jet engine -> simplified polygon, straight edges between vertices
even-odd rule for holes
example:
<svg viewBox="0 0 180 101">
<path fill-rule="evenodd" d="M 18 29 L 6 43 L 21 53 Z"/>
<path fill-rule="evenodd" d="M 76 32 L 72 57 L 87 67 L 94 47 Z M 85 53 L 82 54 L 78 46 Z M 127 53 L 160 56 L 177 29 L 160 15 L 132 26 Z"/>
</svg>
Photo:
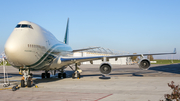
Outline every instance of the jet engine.
<svg viewBox="0 0 180 101">
<path fill-rule="evenodd" d="M 140 69 L 147 70 L 150 66 L 150 61 L 147 59 L 141 59 L 138 63 Z"/>
<path fill-rule="evenodd" d="M 99 69 L 102 74 L 108 74 L 112 71 L 111 70 L 112 67 L 110 63 L 103 63 L 101 64 Z"/>
</svg>

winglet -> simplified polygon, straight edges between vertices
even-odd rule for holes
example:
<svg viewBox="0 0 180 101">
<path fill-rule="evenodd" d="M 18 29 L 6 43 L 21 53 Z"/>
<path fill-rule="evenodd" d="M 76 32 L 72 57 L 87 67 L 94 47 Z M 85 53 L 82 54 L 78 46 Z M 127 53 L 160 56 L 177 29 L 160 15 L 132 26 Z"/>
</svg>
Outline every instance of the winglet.
<svg viewBox="0 0 180 101">
<path fill-rule="evenodd" d="M 176 54 L 177 52 L 176 53 L 176 48 L 174 48 L 174 52 L 172 53 Z"/>
<path fill-rule="evenodd" d="M 69 19 L 68 17 L 66 29 L 64 40 L 65 45 L 66 44 L 69 44 L 69 39 L 68 35 L 69 29 Z"/>
</svg>

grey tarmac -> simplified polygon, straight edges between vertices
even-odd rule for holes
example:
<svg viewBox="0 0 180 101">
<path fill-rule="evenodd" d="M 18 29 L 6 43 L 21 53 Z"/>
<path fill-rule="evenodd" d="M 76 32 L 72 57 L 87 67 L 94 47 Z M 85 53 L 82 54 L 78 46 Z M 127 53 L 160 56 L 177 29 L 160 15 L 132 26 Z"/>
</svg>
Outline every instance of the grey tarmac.
<svg viewBox="0 0 180 101">
<path fill-rule="evenodd" d="M 68 77 L 64 79 L 60 79 L 55 76 L 51 76 L 51 78 L 47 79 L 40 79 L 41 73 L 44 71 L 32 71 L 34 77 L 33 79 L 34 83 L 40 88 L 31 87 L 33 88 L 21 88 L 13 92 L 11 89 L 4 90 L 0 90 L 0 101 L 50 101 L 48 100 L 55 101 L 158 101 L 164 99 L 164 94 L 171 93 L 171 89 L 168 87 L 167 83 L 173 81 L 177 84 L 180 84 L 180 64 L 174 64 L 170 65 L 151 65 L 151 68 L 148 70 L 143 70 L 139 69 L 137 65 L 113 65 L 111 75 L 107 75 L 112 79 L 98 79 L 101 77 L 101 73 L 99 71 L 99 65 L 81 65 L 80 68 L 82 69 L 81 78 L 79 79 L 71 79 L 72 72 L 70 68 L 67 68 L 66 71 Z M 6 66 L 8 72 L 11 85 L 12 86 L 20 83 L 21 75 L 17 74 L 19 73 L 18 69 L 14 68 L 11 66 Z M 2 88 L 3 80 L 3 76 L 2 65 L 0 68 L 0 89 Z"/>
</svg>

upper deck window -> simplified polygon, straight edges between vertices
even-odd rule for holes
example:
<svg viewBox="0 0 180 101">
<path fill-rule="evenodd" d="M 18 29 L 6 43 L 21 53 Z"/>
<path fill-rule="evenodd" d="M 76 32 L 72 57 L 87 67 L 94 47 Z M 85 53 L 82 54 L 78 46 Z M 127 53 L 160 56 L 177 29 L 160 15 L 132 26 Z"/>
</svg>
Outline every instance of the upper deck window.
<svg viewBox="0 0 180 101">
<path fill-rule="evenodd" d="M 33 29 L 34 28 L 30 25 L 26 24 L 19 24 L 15 27 L 18 28 L 29 28 Z"/>
</svg>

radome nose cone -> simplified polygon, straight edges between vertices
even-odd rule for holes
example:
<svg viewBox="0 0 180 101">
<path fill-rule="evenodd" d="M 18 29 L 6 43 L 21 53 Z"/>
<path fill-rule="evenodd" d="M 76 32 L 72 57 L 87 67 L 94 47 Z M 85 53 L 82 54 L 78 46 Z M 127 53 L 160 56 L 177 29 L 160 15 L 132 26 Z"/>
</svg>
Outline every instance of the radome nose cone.
<svg viewBox="0 0 180 101">
<path fill-rule="evenodd" d="M 7 40 L 7 41 L 5 45 L 5 51 L 4 49 L 7 59 L 11 61 L 17 61 L 17 58 L 16 60 L 18 51 L 18 45 L 16 44 L 17 43 L 10 40 Z"/>
<path fill-rule="evenodd" d="M 12 43 L 8 43 L 8 41 L 5 46 L 5 52 L 7 55 L 10 54 L 15 54 L 16 52 L 16 45 Z"/>
</svg>

